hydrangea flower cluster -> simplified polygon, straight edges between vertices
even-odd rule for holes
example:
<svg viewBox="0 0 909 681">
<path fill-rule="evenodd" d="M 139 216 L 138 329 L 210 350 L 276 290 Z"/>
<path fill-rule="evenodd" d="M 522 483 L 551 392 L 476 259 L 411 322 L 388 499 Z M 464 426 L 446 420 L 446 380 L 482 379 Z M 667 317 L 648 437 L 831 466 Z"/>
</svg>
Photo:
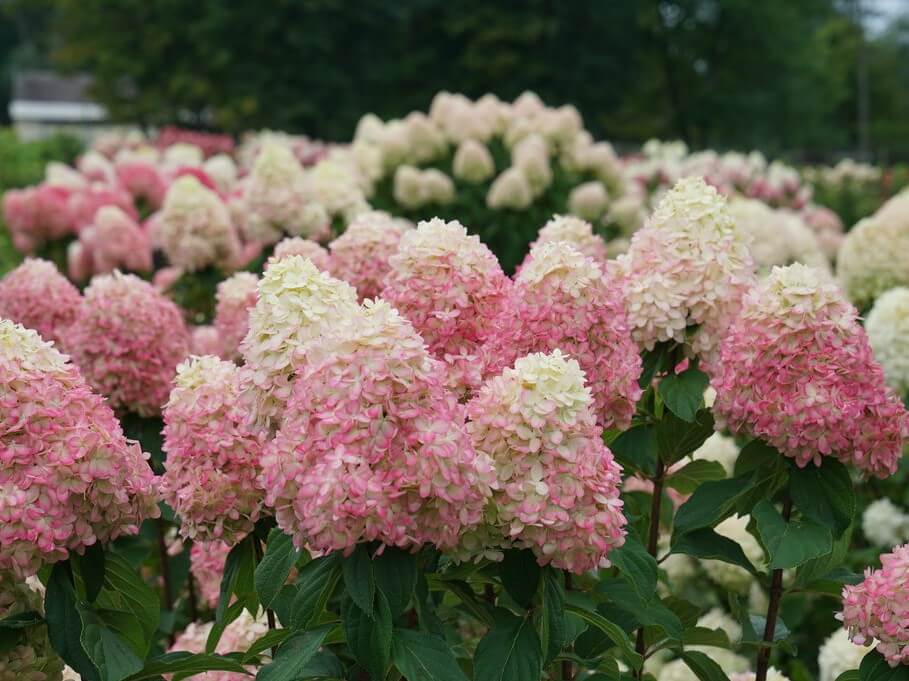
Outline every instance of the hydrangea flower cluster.
<svg viewBox="0 0 909 681">
<path fill-rule="evenodd" d="M 205 542 L 201 541 L 195 541 L 190 550 L 190 571 L 198 586 L 202 602 L 210 608 L 215 609 L 219 600 L 220 587 L 227 557 L 231 549 L 231 545 L 219 540 Z"/>
<path fill-rule="evenodd" d="M 33 187 L 8 191 L 3 195 L 2 206 L 4 221 L 8 225 L 14 246 L 21 252 L 28 254 L 32 253 L 45 242 L 64 237 L 72 230 L 67 207 L 71 189 L 60 185 L 43 184 Z"/>
<path fill-rule="evenodd" d="M 886 659 L 890 666 L 909 665 L 909 544 L 905 544 L 880 557 L 882 567 L 878 570 L 866 569 L 864 581 L 856 585 L 846 585 L 843 590 L 843 607 L 841 618 L 853 642 L 859 645 L 867 645 L 877 640 L 876 650 Z"/>
<path fill-rule="evenodd" d="M 71 550 L 80 553 L 88 546 L 134 532 L 144 518 L 158 516 L 155 479 L 139 446 L 126 440 L 115 416 L 100 396 L 92 392 L 76 368 L 38 334 L 10 321 L 0 320 L 0 570 L 11 570 L 23 577 L 33 574 L 44 564 L 67 558 Z"/>
<path fill-rule="evenodd" d="M 825 640 L 819 650 L 818 660 L 819 674 L 819 681 L 835 681 L 843 672 L 858 669 L 865 655 L 872 649 L 873 645 L 866 646 L 853 643 L 849 638 L 849 632 L 844 628 L 839 628 Z"/>
<path fill-rule="evenodd" d="M 867 539 L 875 545 L 880 547 L 889 548 L 909 541 L 909 514 L 886 497 L 882 497 L 869 504 L 862 515 L 861 524 L 863 533 Z"/>
<path fill-rule="evenodd" d="M 249 331 L 239 347 L 247 368 L 244 400 L 251 411 L 252 419 L 261 424 L 277 425 L 285 402 L 290 398 L 294 373 L 303 366 L 308 347 L 326 332 L 326 322 L 337 323 L 358 310 L 356 291 L 350 286 L 317 269 L 312 262 L 300 256 L 290 256 L 272 264 L 264 274 L 258 286 L 258 299 L 249 316 Z"/>
<path fill-rule="evenodd" d="M 20 639 L 11 646 L 5 646 L 0 655 L 0 681 L 61 681 L 64 663 L 53 649 L 49 641 L 46 627 L 28 627 L 22 631 Z M 13 574 L 0 572 L 0 620 L 29 611 L 42 612 L 42 596 Z"/>
<path fill-rule="evenodd" d="M 475 235 L 469 236 L 465 227 L 456 221 L 448 222 L 437 218 L 419 223 L 417 229 L 405 233 L 401 239 L 398 252 L 389 258 L 390 269 L 382 296 L 406 317 L 426 342 L 431 353 L 449 365 L 449 385 L 463 392 L 472 389 L 482 382 L 484 359 L 482 347 L 490 338 L 496 326 L 495 321 L 510 304 L 511 282 L 503 272 L 495 256 Z"/>
<path fill-rule="evenodd" d="M 240 390 L 240 371 L 235 364 L 210 356 L 190 358 L 178 366 L 173 388 L 164 410 L 164 450 L 167 454 L 165 470 L 161 483 L 162 497 L 175 511 L 181 520 L 181 534 L 187 538 L 205 540 L 219 539 L 234 544 L 253 528 L 260 515 L 263 494 L 256 486 L 263 435 L 247 429 L 239 400 Z"/>
<path fill-rule="evenodd" d="M 81 311 L 82 297 L 77 289 L 57 270 L 56 266 L 45 260 L 27 258 L 24 262 L 0 280 L 0 317 L 19 323 L 38 332 L 44 340 L 51 341 L 65 350 L 69 330 Z"/>
<path fill-rule="evenodd" d="M 84 303 L 80 314 L 71 328 L 69 346 L 74 361 L 92 387 L 107 397 L 113 409 L 134 412 L 142 416 L 157 415 L 166 401 L 177 365 L 188 354 L 190 337 L 179 308 L 148 283 L 135 276 L 115 273 L 97 276 L 85 291 Z"/>
<path fill-rule="evenodd" d="M 203 185 L 193 175 L 186 175 L 175 181 L 168 190 L 162 209 L 156 220 L 156 238 L 168 259 L 173 265 L 188 271 L 194 271 L 213 266 L 229 269 L 236 264 L 240 255 L 241 246 L 228 209 L 215 192 Z"/>
<path fill-rule="evenodd" d="M 119 207 L 111 205 L 105 205 L 96 212 L 93 223 L 87 226 L 80 232 L 78 241 L 71 243 L 68 252 L 69 276 L 78 281 L 87 280 L 92 274 L 112 272 L 115 268 L 137 272 L 149 272 L 152 268 L 152 246 L 148 235 L 137 222 Z"/>
<path fill-rule="evenodd" d="M 539 231 L 537 240 L 530 247 L 532 252 L 534 247 L 544 243 L 561 241 L 570 243 L 577 251 L 592 259 L 603 268 L 609 259 L 605 241 L 598 235 L 594 233 L 590 223 L 580 218 L 570 215 L 554 215 Z"/>
<path fill-rule="evenodd" d="M 331 255 L 330 270 L 333 275 L 348 282 L 357 289 L 360 300 L 378 297 L 382 292 L 385 277 L 390 269 L 389 258 L 397 252 L 402 235 L 409 229 L 409 224 L 405 221 L 393 218 L 387 213 L 376 211 L 363 214 L 356 219 L 347 227 L 346 231 L 329 245 Z"/>
<path fill-rule="evenodd" d="M 500 318 L 501 329 L 487 345 L 489 360 L 488 373 L 496 373 L 513 364 L 516 358 L 532 352 L 546 352 L 559 349 L 578 362 L 588 379 L 593 397 L 593 408 L 598 424 L 604 428 L 627 428 L 635 411 L 636 404 L 642 393 L 637 381 L 642 369 L 640 355 L 631 335 L 618 285 L 591 259 L 583 255 L 566 242 L 542 242 L 533 248 L 515 280 L 513 302 Z"/>
<path fill-rule="evenodd" d="M 250 272 L 238 272 L 218 284 L 216 292 L 216 305 L 214 323 L 218 335 L 220 346 L 219 355 L 226 359 L 239 359 L 239 345 L 248 333 L 249 325 L 249 315 L 257 300 L 258 276 Z"/>
<path fill-rule="evenodd" d="M 909 251 L 909 209 L 906 216 L 892 215 L 882 217 L 879 213 L 860 221 L 846 236 L 837 255 L 837 274 L 840 284 L 848 297 L 858 308 L 864 309 L 871 305 L 876 298 L 889 289 L 899 286 L 909 286 L 909 263 L 907 259 Z"/>
<path fill-rule="evenodd" d="M 358 315 L 343 318 L 333 323 L 329 341 L 311 348 L 288 401 L 280 430 L 263 452 L 261 487 L 266 490 L 266 504 L 274 508 L 278 525 L 294 538 L 294 543 L 320 552 L 351 551 L 358 542 L 381 541 L 384 545 L 413 548 L 429 542 L 444 550 L 455 547 L 463 530 L 479 523 L 494 475 L 487 460 L 473 451 L 464 426 L 465 411 L 454 395 L 444 389 L 444 365 L 432 358 L 410 324 L 384 301 L 367 301 Z"/>
<path fill-rule="evenodd" d="M 692 351 L 710 358 L 736 312 L 742 296 L 752 281 L 753 266 L 746 239 L 737 229 L 728 212 L 725 199 L 700 178 L 685 178 L 667 193 L 645 227 L 634 234 L 629 251 L 618 259 L 624 275 L 624 294 L 629 320 L 635 340 L 644 348 L 651 349 L 659 342 L 673 340 L 679 343 L 689 343 Z M 689 327 L 698 327 L 693 335 L 687 336 Z"/>
<path fill-rule="evenodd" d="M 245 653 L 251 646 L 269 630 L 264 613 L 260 613 L 258 617 L 253 617 L 247 610 L 243 610 L 239 617 L 225 627 L 214 652 L 218 654 L 237 652 Z M 178 636 L 168 652 L 183 651 L 194 653 L 205 653 L 206 643 L 215 623 L 210 621 L 205 623 L 193 622 Z M 201 681 L 244 681 L 250 677 L 237 672 L 219 671 L 206 671 L 192 676 Z M 256 665 L 249 665 L 248 669 L 253 675 L 256 671 Z M 269 657 L 266 650 L 265 659 Z"/>
<path fill-rule="evenodd" d="M 602 440 L 602 431 L 596 424 L 591 395 L 579 364 L 556 350 L 550 354 L 537 353 L 522 357 L 498 376 L 491 378 L 468 404 L 468 430 L 477 452 L 492 458 L 497 478 L 482 528 L 461 540 L 464 551 L 483 553 L 496 546 L 530 548 L 540 563 L 579 573 L 609 565 L 609 552 L 624 543 L 624 518 L 619 492 L 621 469 Z"/>
<path fill-rule="evenodd" d="M 875 302 L 865 321 L 865 329 L 876 359 L 882 366 L 887 383 L 902 395 L 909 394 L 909 288 L 901 287 L 891 289 L 880 296 Z"/>
<path fill-rule="evenodd" d="M 909 432 L 909 417 L 900 401 L 885 384 L 883 372 L 874 360 L 868 339 L 858 322 L 856 310 L 844 300 L 836 285 L 811 268 L 798 264 L 783 268 L 776 267 L 766 279 L 746 294 L 740 314 L 722 343 L 720 367 L 712 382 L 717 391 L 715 410 L 718 424 L 762 439 L 803 467 L 811 463 L 820 466 L 823 456 L 833 456 L 869 474 L 884 478 L 894 472 L 902 452 L 902 440 Z"/>
<path fill-rule="evenodd" d="M 298 255 L 309 259 L 321 271 L 331 272 L 331 261 L 329 253 L 326 249 L 314 240 L 300 237 L 287 237 L 277 243 L 271 256 L 266 264 L 266 268 L 275 262 L 292 255 Z"/>
</svg>

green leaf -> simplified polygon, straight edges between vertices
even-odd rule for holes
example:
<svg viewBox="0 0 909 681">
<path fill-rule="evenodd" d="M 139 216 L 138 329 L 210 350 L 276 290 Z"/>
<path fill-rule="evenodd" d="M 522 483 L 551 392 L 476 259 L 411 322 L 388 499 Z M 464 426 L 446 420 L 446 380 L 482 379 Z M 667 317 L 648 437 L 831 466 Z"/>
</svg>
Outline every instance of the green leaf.
<svg viewBox="0 0 909 681">
<path fill-rule="evenodd" d="M 682 658 L 690 669 L 697 677 L 701 681 L 728 681 L 728 678 L 720 666 L 704 653 L 696 651 L 686 651 L 682 653 Z"/>
<path fill-rule="evenodd" d="M 666 412 L 656 426 L 656 436 L 657 450 L 660 457 L 668 466 L 695 451 L 715 432 L 714 425 L 714 418 L 709 410 L 701 409 L 696 413 L 691 422 L 685 421 L 671 412 Z"/>
<path fill-rule="evenodd" d="M 647 600 L 655 595 L 658 576 L 658 570 L 655 558 L 650 555 L 642 543 L 634 536 L 629 533 L 624 544 L 620 548 L 610 552 L 610 559 L 619 570 L 621 575 L 634 589 L 641 598 Z"/>
<path fill-rule="evenodd" d="M 322 627 L 309 631 L 296 633 L 286 640 L 277 651 L 273 661 L 261 667 L 256 677 L 258 681 L 296 681 L 303 678 L 306 667 L 322 645 L 331 627 Z"/>
<path fill-rule="evenodd" d="M 223 621 L 232 595 L 237 595 L 240 599 L 255 591 L 254 575 L 255 569 L 255 551 L 252 543 L 256 538 L 251 534 L 230 550 L 225 563 L 224 572 L 220 586 L 219 599 L 215 615 L 217 621 Z"/>
<path fill-rule="evenodd" d="M 101 681 L 120 681 L 140 671 L 143 666 L 143 662 L 120 636 L 105 626 L 104 621 L 88 608 L 79 608 L 80 615 L 83 623 L 81 638 L 82 645 L 89 657 L 98 669 Z"/>
<path fill-rule="evenodd" d="M 645 597 L 640 596 L 626 580 L 622 579 L 602 580 L 598 586 L 598 590 L 607 595 L 616 606 L 627 611 L 635 616 L 642 624 L 658 626 L 662 628 L 669 637 L 677 640 L 681 639 L 683 628 L 679 617 L 660 600 L 654 592 Z"/>
<path fill-rule="evenodd" d="M 435 583 L 440 584 L 444 587 L 441 590 L 448 592 L 457 597 L 469 613 L 490 627 L 494 620 L 491 606 L 487 603 L 479 599 L 468 583 L 461 580 L 441 580 Z"/>
<path fill-rule="evenodd" d="M 823 526 L 832 528 L 835 538 L 841 536 L 852 523 L 856 512 L 856 497 L 849 471 L 843 463 L 826 456 L 821 467 L 810 465 L 804 468 L 792 467 L 790 491 L 794 505 L 805 517 Z"/>
<path fill-rule="evenodd" d="M 649 477 L 654 476 L 656 469 L 656 461 L 658 454 L 656 438 L 656 429 L 651 424 L 641 424 L 633 427 L 619 434 L 608 446 L 618 461 L 626 468 L 631 468 L 640 471 Z"/>
<path fill-rule="evenodd" d="M 544 655 L 544 666 L 548 665 L 558 655 L 566 641 L 567 627 L 565 612 L 565 593 L 559 573 L 548 565 L 543 571 L 542 580 L 542 587 L 540 591 L 540 611 L 538 628 L 541 645 Z"/>
<path fill-rule="evenodd" d="M 161 614 L 159 595 L 150 587 L 125 558 L 112 551 L 107 551 L 105 559 L 105 585 L 93 604 L 96 612 L 113 628 L 131 643 L 136 654 L 143 659 L 147 656 L 157 631 Z M 115 616 L 114 611 L 130 616 L 127 618 Z"/>
<path fill-rule="evenodd" d="M 836 677 L 835 681 L 860 681 L 859 670 L 850 670 L 842 673 Z"/>
<path fill-rule="evenodd" d="M 752 475 L 747 475 L 735 478 L 706 482 L 699 486 L 688 500 L 677 511 L 675 522 L 675 532 L 680 535 L 702 528 L 714 526 L 731 514 L 739 497 L 749 490 L 752 484 Z"/>
<path fill-rule="evenodd" d="M 32 610 L 28 610 L 8 616 L 0 620 L 0 629 L 10 629 L 10 630 L 26 628 L 44 623 L 44 619 L 39 612 Z"/>
<path fill-rule="evenodd" d="M 620 648 L 627 664 L 636 670 L 642 669 L 643 659 L 636 651 L 626 632 L 618 625 L 607 619 L 597 612 L 569 603 L 566 607 L 566 612 L 579 618 L 588 624 L 600 630 L 616 645 Z"/>
<path fill-rule="evenodd" d="M 394 636 L 392 658 L 395 665 L 407 681 L 467 681 L 467 677 L 463 672 L 449 646 L 441 639 L 422 632 L 404 629 L 395 629 Z"/>
<path fill-rule="evenodd" d="M 165 654 L 148 660 L 140 671 L 128 677 L 127 681 L 139 681 L 171 674 L 180 674 L 189 675 L 201 673 L 207 671 L 225 671 L 243 674 L 249 674 L 242 665 L 233 659 L 219 655 L 207 654 L 195 654 L 183 651 L 178 651 Z"/>
<path fill-rule="evenodd" d="M 105 582 L 105 552 L 99 541 L 87 548 L 84 554 L 77 559 L 79 573 L 85 585 L 86 591 L 86 597 L 89 602 L 95 602 Z"/>
<path fill-rule="evenodd" d="M 894 668 L 890 667 L 882 655 L 875 651 L 870 651 L 863 659 L 859 668 L 859 677 L 860 681 L 909 681 L 909 666 L 901 665 Z"/>
<path fill-rule="evenodd" d="M 504 588 L 517 604 L 525 608 L 529 605 L 538 588 L 542 571 L 533 553 L 528 549 L 521 550 L 517 549 L 505 550 L 503 561 L 500 565 L 500 573 Z"/>
<path fill-rule="evenodd" d="M 373 570 L 372 560 L 365 545 L 359 544 L 351 555 L 342 558 L 342 569 L 345 587 L 350 596 L 360 609 L 369 617 L 373 617 L 375 590 L 375 578 Z"/>
<path fill-rule="evenodd" d="M 413 596 L 417 580 L 417 559 L 414 554 L 392 547 L 386 547 L 382 554 L 373 559 L 373 571 L 376 587 L 385 595 L 392 613 L 393 618 L 398 616 L 408 608 Z"/>
<path fill-rule="evenodd" d="M 253 643 L 244 653 L 242 659 L 242 663 L 245 664 L 255 661 L 260 654 L 265 651 L 278 646 L 284 642 L 288 637 L 296 632 L 290 629 L 274 629 L 267 632 Z"/>
<path fill-rule="evenodd" d="M 383 679 L 390 663 L 392 638 L 393 634 L 391 612 L 384 595 L 379 591 L 375 597 L 375 605 L 372 618 L 367 614 L 352 600 L 346 601 L 342 611 L 342 618 L 348 647 L 356 660 L 373 678 Z"/>
<path fill-rule="evenodd" d="M 828 553 L 832 550 L 832 536 L 829 529 L 809 520 L 790 520 L 788 523 L 769 501 L 763 500 L 753 509 L 752 516 L 756 522 L 762 541 L 770 556 L 770 568 L 775 569 L 796 567 L 810 560 Z"/>
<path fill-rule="evenodd" d="M 660 342 L 652 350 L 642 352 L 642 372 L 639 378 L 639 387 L 645 389 L 650 385 L 655 375 L 668 369 L 668 363 L 675 346 L 675 342 Z"/>
<path fill-rule="evenodd" d="M 755 568 L 745 555 L 740 545 L 734 541 L 717 533 L 711 528 L 702 528 L 679 536 L 674 535 L 670 551 L 671 553 L 688 555 L 703 559 L 709 559 L 718 560 L 740 566 L 752 573 L 757 574 Z"/>
<path fill-rule="evenodd" d="M 694 421 L 695 415 L 704 404 L 703 399 L 704 392 L 709 383 L 709 377 L 703 372 L 695 368 L 689 368 L 679 374 L 671 374 L 662 378 L 658 385 L 658 393 L 670 411 L 683 420 L 690 423 Z"/>
<path fill-rule="evenodd" d="M 773 498 L 776 493 L 785 486 L 789 478 L 789 467 L 786 463 L 787 459 L 776 449 L 759 440 L 752 440 L 741 451 L 735 465 L 735 477 L 751 476 L 751 487 L 740 495 L 736 502 L 736 509 L 739 514 L 749 514 L 751 510 L 760 500 Z"/>
<path fill-rule="evenodd" d="M 494 624 L 479 642 L 474 659 L 474 681 L 539 681 L 542 671 L 542 658 L 540 642 L 530 617 L 519 617 L 506 610 L 500 608 L 495 611 Z"/>
<path fill-rule="evenodd" d="M 269 608 L 286 582 L 288 576 L 299 555 L 299 551 L 294 548 L 292 539 L 277 528 L 273 528 L 268 535 L 265 553 L 254 572 L 254 584 L 260 602 L 264 608 Z"/>
<path fill-rule="evenodd" d="M 81 640 L 83 624 L 78 610 L 68 561 L 54 564 L 46 589 L 45 600 L 45 618 L 47 622 L 49 638 L 52 646 L 62 659 L 86 681 L 100 681 L 99 672 L 85 650 Z"/>
<path fill-rule="evenodd" d="M 726 472 L 722 465 L 714 461 L 696 460 L 686 464 L 683 468 L 669 476 L 665 483 L 682 494 L 691 494 L 704 482 L 714 480 L 721 480 L 726 478 Z"/>
<path fill-rule="evenodd" d="M 307 628 L 313 624 L 321 613 L 341 577 L 340 554 L 335 553 L 316 559 L 306 564 L 301 570 L 296 580 L 297 590 L 290 609 L 290 625 L 295 628 Z"/>
<path fill-rule="evenodd" d="M 244 601 L 236 601 L 229 606 L 223 618 L 214 622 L 206 641 L 205 652 L 209 654 L 213 654 L 225 629 L 241 615 L 245 607 Z"/>
<path fill-rule="evenodd" d="M 726 632 L 721 629 L 711 629 L 703 627 L 695 626 L 685 630 L 683 633 L 682 641 L 685 646 L 707 646 L 728 649 L 731 647 L 731 643 Z"/>
</svg>

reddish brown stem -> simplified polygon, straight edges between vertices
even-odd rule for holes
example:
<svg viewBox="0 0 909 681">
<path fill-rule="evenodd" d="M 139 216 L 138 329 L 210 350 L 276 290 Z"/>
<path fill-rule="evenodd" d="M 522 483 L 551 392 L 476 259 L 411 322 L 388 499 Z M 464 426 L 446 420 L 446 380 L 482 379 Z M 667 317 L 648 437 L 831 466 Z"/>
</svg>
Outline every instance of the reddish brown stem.
<svg viewBox="0 0 909 681">
<path fill-rule="evenodd" d="M 647 550 L 650 555 L 656 558 L 659 537 L 661 509 L 665 470 L 665 466 L 661 459 L 657 456 L 656 467 L 653 482 Z M 642 658 L 646 656 L 646 643 L 644 635 L 644 627 L 642 626 L 638 629 L 636 641 L 636 651 Z M 643 678 L 643 667 L 638 673 L 638 678 Z"/>
<path fill-rule="evenodd" d="M 772 574 L 770 593 L 762 646 L 759 650 L 757 658 L 755 681 L 766 681 L 776 626 L 782 594 L 782 587 L 783 569 L 775 569 Z M 784 499 L 783 516 L 788 524 L 791 516 L 792 502 L 788 493 Z"/>
</svg>

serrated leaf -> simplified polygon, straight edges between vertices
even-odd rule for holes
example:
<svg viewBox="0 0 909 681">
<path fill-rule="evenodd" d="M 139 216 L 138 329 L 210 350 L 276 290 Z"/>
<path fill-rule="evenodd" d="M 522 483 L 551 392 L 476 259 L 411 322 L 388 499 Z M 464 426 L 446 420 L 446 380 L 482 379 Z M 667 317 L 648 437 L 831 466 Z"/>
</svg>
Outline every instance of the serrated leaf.
<svg viewBox="0 0 909 681">
<path fill-rule="evenodd" d="M 525 608 L 529 605 L 539 586 L 542 570 L 531 550 L 510 549 L 505 551 L 503 560 L 500 564 L 500 574 L 504 588 L 517 604 Z"/>
<path fill-rule="evenodd" d="M 288 637 L 296 632 L 290 629 L 276 629 L 268 631 L 254 642 L 244 653 L 242 659 L 242 664 L 247 664 L 255 660 L 259 655 L 267 650 L 277 647 L 285 641 Z"/>
<path fill-rule="evenodd" d="M 829 529 L 809 520 L 791 520 L 787 522 L 768 501 L 762 500 L 754 509 L 752 514 L 763 543 L 770 555 L 770 569 L 782 569 L 796 567 L 810 560 L 829 553 L 832 549 L 832 536 Z"/>
<path fill-rule="evenodd" d="M 385 595 L 392 613 L 393 618 L 398 616 L 407 609 L 413 596 L 417 580 L 417 557 L 413 554 L 393 547 L 389 547 L 373 560 L 373 570 L 376 586 Z"/>
<path fill-rule="evenodd" d="M 44 619 L 39 612 L 32 610 L 28 610 L 8 616 L 0 620 L 0 629 L 21 629 L 26 628 L 44 623 Z"/>
<path fill-rule="evenodd" d="M 643 659 L 636 651 L 627 634 L 621 627 L 600 614 L 573 604 L 567 604 L 566 612 L 579 618 L 587 624 L 601 630 L 617 646 L 621 649 L 625 662 L 635 670 L 640 670 L 643 664 Z"/>
<path fill-rule="evenodd" d="M 519 617 L 499 607 L 495 612 L 495 618 L 492 627 L 479 642 L 474 659 L 474 681 L 539 681 L 542 671 L 542 658 L 540 641 L 529 616 Z"/>
<path fill-rule="evenodd" d="M 731 514 L 739 497 L 748 491 L 753 483 L 751 474 L 729 479 L 706 482 L 699 486 L 688 500 L 677 511 L 675 522 L 675 532 L 680 535 L 702 528 L 714 526 Z"/>
<path fill-rule="evenodd" d="M 215 619 L 219 621 L 223 620 L 233 595 L 240 597 L 254 591 L 255 552 L 252 542 L 256 540 L 254 536 L 250 534 L 230 550 L 226 559 L 220 588 L 218 604 L 216 608 Z"/>
<path fill-rule="evenodd" d="M 269 532 L 265 552 L 260 563 L 256 566 L 254 574 L 254 584 L 260 602 L 264 608 L 270 608 L 281 589 L 285 584 L 288 576 L 299 555 L 299 551 L 293 547 L 292 538 L 285 534 L 279 528 L 274 528 Z"/>
<path fill-rule="evenodd" d="M 367 616 L 372 617 L 374 612 L 375 582 L 372 560 L 365 545 L 361 544 L 349 555 L 342 558 L 342 571 L 345 588 L 355 603 Z"/>
<path fill-rule="evenodd" d="M 654 476 L 656 469 L 657 450 L 656 431 L 655 426 L 648 424 L 641 424 L 633 427 L 619 434 L 608 446 L 618 461 L 626 468 L 631 468 L 639 471 L 650 477 Z"/>
<path fill-rule="evenodd" d="M 909 681 L 909 666 L 904 665 L 900 665 L 894 668 L 890 666 L 881 654 L 876 651 L 870 651 L 863 659 L 859 668 L 859 681 Z"/>
<path fill-rule="evenodd" d="M 83 625 L 77 606 L 74 588 L 71 580 L 68 562 L 64 561 L 54 564 L 46 589 L 45 600 L 45 616 L 48 626 L 48 632 L 51 645 L 64 661 L 87 681 L 100 681 L 100 676 L 96 667 L 84 649 L 81 638 Z"/>
<path fill-rule="evenodd" d="M 104 622 L 93 612 L 87 608 L 78 608 L 83 624 L 81 639 L 83 648 L 98 670 L 101 681 L 120 681 L 140 671 L 144 664 L 123 638 L 105 626 Z"/>
<path fill-rule="evenodd" d="M 722 465 L 714 461 L 696 460 L 687 464 L 681 469 L 671 474 L 666 480 L 666 484 L 682 494 L 691 494 L 704 482 L 715 480 L 721 480 L 726 478 L 726 472 Z"/>
<path fill-rule="evenodd" d="M 695 368 L 689 368 L 681 373 L 668 375 L 662 378 L 658 385 L 658 393 L 669 410 L 681 419 L 689 423 L 694 421 L 695 415 L 704 403 L 703 396 L 709 382 L 709 377 L 703 372 Z"/>
<path fill-rule="evenodd" d="M 791 479 L 790 492 L 794 505 L 805 517 L 833 530 L 834 537 L 840 537 L 852 524 L 856 511 L 856 497 L 849 471 L 843 463 L 826 456 L 821 467 L 811 465 L 801 468 L 793 466 L 790 475 Z"/>
<path fill-rule="evenodd" d="M 700 681 L 728 681 L 728 678 L 720 666 L 704 653 L 697 651 L 686 651 L 682 653 L 682 658 L 690 669 Z"/>
<path fill-rule="evenodd" d="M 261 667 L 256 677 L 258 681 L 296 681 L 303 678 L 306 667 L 321 647 L 331 627 L 321 627 L 310 631 L 296 633 L 285 641 L 278 649 L 273 661 Z"/>
<path fill-rule="evenodd" d="M 467 677 L 461 669 L 449 646 L 444 640 L 419 631 L 403 629 L 396 629 L 394 633 L 392 656 L 395 665 L 407 681 L 467 681 Z"/>
<path fill-rule="evenodd" d="M 184 651 L 178 651 L 165 654 L 148 660 L 140 671 L 128 677 L 127 681 L 139 681 L 171 674 L 196 674 L 208 671 L 225 671 L 248 675 L 249 673 L 243 666 L 234 659 L 219 655 L 207 654 L 195 654 Z"/>
<path fill-rule="evenodd" d="M 296 581 L 297 590 L 290 609 L 290 622 L 292 627 L 306 629 L 313 623 L 322 611 L 341 577 L 340 555 L 332 554 L 314 560 L 308 563 L 301 569 Z"/>
<path fill-rule="evenodd" d="M 360 666 L 367 670 L 373 678 L 382 679 L 390 663 L 393 629 L 390 609 L 383 594 L 379 591 L 375 597 L 375 605 L 372 617 L 363 612 L 353 600 L 347 601 L 342 611 L 342 618 L 348 647 Z"/>
<path fill-rule="evenodd" d="M 739 566 L 756 575 L 755 568 L 744 553 L 741 547 L 734 541 L 717 533 L 711 528 L 702 528 L 679 536 L 673 535 L 670 552 L 676 554 L 684 554 L 703 559 L 718 560 Z"/>
<path fill-rule="evenodd" d="M 664 413 L 663 417 L 656 425 L 656 440 L 658 454 L 665 464 L 670 465 L 678 461 L 697 450 L 715 431 L 714 417 L 709 410 L 701 409 L 694 416 L 691 422 L 685 421 L 671 412 Z"/>
<path fill-rule="evenodd" d="M 654 597 L 658 576 L 658 570 L 656 560 L 636 537 L 629 533 L 624 544 L 620 548 L 610 552 L 610 559 L 619 570 L 621 575 L 634 589 L 641 598 L 648 599 Z"/>
<path fill-rule="evenodd" d="M 105 553 L 100 541 L 86 548 L 85 553 L 77 558 L 79 574 L 84 582 L 86 590 L 86 597 L 89 602 L 95 602 L 105 583 Z"/>
<path fill-rule="evenodd" d="M 559 574 L 552 568 L 548 566 L 543 571 L 540 598 L 539 635 L 544 656 L 544 666 L 548 665 L 558 654 L 566 641 L 567 627 L 565 612 L 565 593 Z"/>
</svg>

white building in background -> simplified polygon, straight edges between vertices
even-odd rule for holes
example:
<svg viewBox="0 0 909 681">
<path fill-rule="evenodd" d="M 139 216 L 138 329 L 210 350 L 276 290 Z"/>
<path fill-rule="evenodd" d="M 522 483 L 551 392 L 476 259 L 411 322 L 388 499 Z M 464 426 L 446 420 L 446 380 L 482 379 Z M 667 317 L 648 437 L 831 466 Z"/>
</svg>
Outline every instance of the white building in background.
<svg viewBox="0 0 909 681">
<path fill-rule="evenodd" d="M 34 140 L 59 132 L 65 132 L 89 142 L 99 135 L 116 130 L 125 130 L 124 126 L 110 124 L 107 109 L 92 100 L 88 93 L 93 79 L 87 75 L 64 76 L 51 71 L 30 70 L 14 73 L 12 96 L 9 106 L 9 115 L 17 135 L 23 140 Z"/>
</svg>

